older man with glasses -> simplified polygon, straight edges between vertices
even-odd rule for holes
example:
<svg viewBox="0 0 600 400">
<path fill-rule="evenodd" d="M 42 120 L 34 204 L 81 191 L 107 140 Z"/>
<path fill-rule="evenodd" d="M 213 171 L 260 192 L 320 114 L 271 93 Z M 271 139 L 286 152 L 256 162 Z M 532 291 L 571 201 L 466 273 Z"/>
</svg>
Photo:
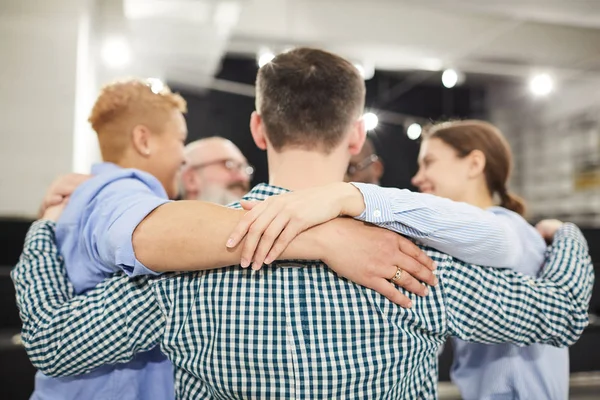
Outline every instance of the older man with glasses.
<svg viewBox="0 0 600 400">
<path fill-rule="evenodd" d="M 238 201 L 249 191 L 250 182 L 254 173 L 254 168 L 250 166 L 238 147 L 229 140 L 219 137 L 209 137 L 192 142 L 186 146 L 186 163 L 181 174 L 181 181 L 182 199 L 189 200 L 200 200 L 225 205 Z"/>
<path fill-rule="evenodd" d="M 352 157 L 349 163 L 345 178 L 346 182 L 359 182 L 379 185 L 381 176 L 383 175 L 384 167 L 382 162 L 376 153 L 372 137 L 368 136 L 360 153 Z"/>
</svg>

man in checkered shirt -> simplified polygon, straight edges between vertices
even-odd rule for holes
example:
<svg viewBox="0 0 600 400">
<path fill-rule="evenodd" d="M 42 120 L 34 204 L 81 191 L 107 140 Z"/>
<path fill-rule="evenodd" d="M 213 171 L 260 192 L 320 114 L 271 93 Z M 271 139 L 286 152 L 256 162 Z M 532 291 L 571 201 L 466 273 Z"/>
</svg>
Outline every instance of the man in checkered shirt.
<svg viewBox="0 0 600 400">
<path fill-rule="evenodd" d="M 54 242 L 53 223 L 42 220 L 31 226 L 20 262 L 13 272 L 23 324 L 23 340 L 33 364 L 48 376 L 63 376 L 84 373 L 106 363 L 126 362 L 136 353 L 159 345 L 176 366 L 177 397 L 183 399 L 214 398 L 362 398 L 427 399 L 437 397 L 437 351 L 449 335 L 486 343 L 510 342 L 523 345 L 540 342 L 566 347 L 575 342 L 587 324 L 587 308 L 594 276 L 585 241 L 576 226 L 567 223 L 557 231 L 545 267 L 537 280 L 505 269 L 476 267 L 429 248 L 423 250 L 438 263 L 439 284 L 425 297 L 410 296 L 413 308 L 399 308 L 382 296 L 341 277 L 322 263 L 279 262 L 258 272 L 234 266 L 217 270 L 130 279 L 118 274 L 82 296 L 74 297 Z M 349 148 L 360 148 L 365 132 L 346 121 L 355 121 L 363 110 L 359 100 L 356 108 L 336 113 L 340 101 L 348 97 L 311 88 L 356 85 L 356 98 L 364 100 L 364 85 L 349 63 L 331 54 L 314 50 L 300 49 L 281 55 L 259 72 L 257 106 L 251 125 L 257 146 L 268 149 L 272 185 L 258 185 L 245 198 L 259 201 L 292 189 L 342 180 Z M 291 93 L 299 99 L 301 120 L 278 119 L 277 112 L 292 112 L 285 107 Z M 347 129 L 337 131 L 328 125 L 310 124 L 317 115 L 341 118 Z M 292 183 L 288 179 L 302 165 L 306 174 Z M 264 87 L 268 81 L 281 86 L 275 95 Z M 281 96 L 275 107 L 269 107 L 269 96 Z M 331 132 L 333 137 L 310 136 L 314 133 Z M 306 129 L 286 130 L 295 123 Z M 164 236 L 148 240 L 167 241 Z"/>
</svg>

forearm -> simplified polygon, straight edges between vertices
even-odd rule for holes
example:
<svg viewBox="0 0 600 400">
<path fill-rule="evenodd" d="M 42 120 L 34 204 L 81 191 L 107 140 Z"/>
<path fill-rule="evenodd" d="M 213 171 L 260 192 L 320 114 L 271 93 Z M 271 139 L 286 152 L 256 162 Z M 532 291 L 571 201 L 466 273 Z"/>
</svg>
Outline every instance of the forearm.
<svg viewBox="0 0 600 400">
<path fill-rule="evenodd" d="M 594 270 L 592 261 L 589 252 L 587 241 L 578 227 L 570 223 L 565 223 L 556 233 L 545 265 L 539 276 L 540 280 L 552 282 L 557 286 L 568 292 L 571 299 L 577 304 L 580 309 L 585 310 L 586 319 L 594 281 Z"/>
<path fill-rule="evenodd" d="M 180 201 L 162 205 L 155 210 L 138 225 L 133 234 L 133 246 L 137 259 L 150 269 L 158 272 L 214 269 L 240 263 L 243 240 L 239 245 L 232 249 L 226 247 L 227 240 L 245 212 L 209 203 L 193 201 Z M 321 245 L 327 239 L 320 233 L 331 228 L 319 226 L 306 231 L 295 238 L 279 259 L 319 259 L 323 254 Z"/>
<path fill-rule="evenodd" d="M 72 298 L 73 290 L 66 274 L 54 242 L 53 224 L 39 220 L 30 229 L 20 261 L 12 272 L 22 323 L 22 337 L 26 350 L 33 365 L 47 375 L 54 376 L 75 375 L 87 372 L 101 365 L 129 361 L 138 351 L 145 351 L 155 347 L 161 336 L 164 322 L 152 296 L 151 287 L 141 285 L 142 280 L 135 281 L 123 276 L 106 281 L 84 296 Z"/>
<path fill-rule="evenodd" d="M 355 184 L 364 198 L 365 207 L 361 215 L 355 217 L 360 220 L 368 222 L 418 240 L 423 244 L 434 248 L 468 263 L 497 267 L 515 267 L 522 253 L 522 246 L 511 226 L 503 219 L 490 212 L 466 203 L 456 202 L 436 196 L 412 192 L 404 189 L 378 187 L 374 185 Z"/>
<path fill-rule="evenodd" d="M 465 265 L 447 273 L 441 281 L 446 297 L 451 333 L 465 340 L 487 343 L 497 343 L 508 342 L 523 345 L 534 343 L 546 343 L 557 346 L 568 346 L 573 344 L 579 337 L 588 323 L 587 311 L 593 282 L 593 269 L 586 244 L 576 227 L 566 227 L 558 234 L 543 274 L 536 280 L 509 270 L 491 269 L 474 269 Z"/>
</svg>

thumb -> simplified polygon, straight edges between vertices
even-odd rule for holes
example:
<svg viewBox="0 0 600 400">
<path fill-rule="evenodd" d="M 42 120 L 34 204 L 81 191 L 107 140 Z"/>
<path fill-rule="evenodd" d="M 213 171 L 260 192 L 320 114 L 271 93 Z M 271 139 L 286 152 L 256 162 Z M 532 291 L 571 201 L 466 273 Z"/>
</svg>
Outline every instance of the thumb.
<svg viewBox="0 0 600 400">
<path fill-rule="evenodd" d="M 241 199 L 240 204 L 244 210 L 252 210 L 255 206 L 259 204 L 259 202 L 258 201 L 254 201 L 242 200 Z"/>
</svg>

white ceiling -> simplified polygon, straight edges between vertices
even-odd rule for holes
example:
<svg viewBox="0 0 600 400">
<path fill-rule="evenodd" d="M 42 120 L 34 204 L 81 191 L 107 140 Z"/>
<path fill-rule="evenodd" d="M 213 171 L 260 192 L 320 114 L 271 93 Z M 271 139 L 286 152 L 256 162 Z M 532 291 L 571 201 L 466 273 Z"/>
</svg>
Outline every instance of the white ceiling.
<svg viewBox="0 0 600 400">
<path fill-rule="evenodd" d="M 261 49 L 267 48 L 276 52 L 297 45 L 319 46 L 380 69 L 396 71 L 415 70 L 436 70 L 450 66 L 471 73 L 526 77 L 537 71 L 548 71 L 560 79 L 595 78 L 600 75 L 600 0 L 243 0 L 97 0 L 101 3 L 118 4 L 133 44 L 139 71 L 191 86 L 206 86 L 219 68 L 221 57 L 228 52 L 254 57 Z M 114 20 L 115 16 L 105 15 L 104 19 Z"/>
<path fill-rule="evenodd" d="M 557 74 L 573 74 L 589 70 L 600 73 L 600 1 L 590 0 L 480 0 L 476 1 L 440 0 L 256 0 L 245 4 L 228 46 L 229 50 L 235 52 L 254 52 L 264 45 L 280 48 L 287 45 L 305 44 L 322 46 L 341 53 L 358 61 L 372 62 L 379 68 L 388 70 L 419 69 L 452 66 L 471 72 L 513 75 L 528 75 L 536 68 L 555 70 Z"/>
</svg>

